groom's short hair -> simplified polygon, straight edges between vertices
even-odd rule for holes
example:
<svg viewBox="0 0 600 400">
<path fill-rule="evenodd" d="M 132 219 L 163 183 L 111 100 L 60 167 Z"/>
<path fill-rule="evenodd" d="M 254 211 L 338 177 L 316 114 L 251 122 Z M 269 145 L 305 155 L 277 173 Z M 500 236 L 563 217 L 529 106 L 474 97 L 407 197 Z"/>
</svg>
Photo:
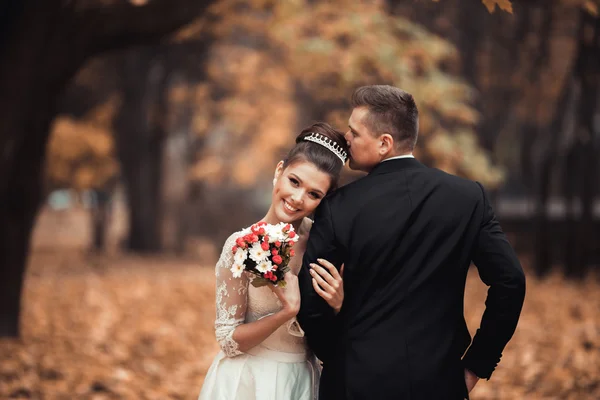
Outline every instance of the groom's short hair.
<svg viewBox="0 0 600 400">
<path fill-rule="evenodd" d="M 362 86 L 355 90 L 352 96 L 352 107 L 368 107 L 369 113 L 366 122 L 372 133 L 379 135 L 385 133 L 389 133 L 394 139 L 398 146 L 406 149 L 412 151 L 416 145 L 418 134 L 418 110 L 413 97 L 411 94 L 396 87 L 385 85 L 371 85 L 369 86 Z"/>
</svg>

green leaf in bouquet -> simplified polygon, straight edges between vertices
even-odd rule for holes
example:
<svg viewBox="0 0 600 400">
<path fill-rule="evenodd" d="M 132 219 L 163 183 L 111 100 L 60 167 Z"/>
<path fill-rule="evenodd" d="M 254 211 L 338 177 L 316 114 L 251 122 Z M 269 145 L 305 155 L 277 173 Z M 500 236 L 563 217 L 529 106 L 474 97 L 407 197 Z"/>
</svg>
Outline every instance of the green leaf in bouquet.
<svg viewBox="0 0 600 400">
<path fill-rule="evenodd" d="M 270 281 L 264 278 L 260 277 L 255 277 L 251 282 L 252 285 L 257 288 L 263 287 L 270 283 Z"/>
<path fill-rule="evenodd" d="M 290 269 L 290 268 L 288 264 L 287 263 L 279 268 L 283 275 L 284 275 L 291 270 Z"/>
</svg>

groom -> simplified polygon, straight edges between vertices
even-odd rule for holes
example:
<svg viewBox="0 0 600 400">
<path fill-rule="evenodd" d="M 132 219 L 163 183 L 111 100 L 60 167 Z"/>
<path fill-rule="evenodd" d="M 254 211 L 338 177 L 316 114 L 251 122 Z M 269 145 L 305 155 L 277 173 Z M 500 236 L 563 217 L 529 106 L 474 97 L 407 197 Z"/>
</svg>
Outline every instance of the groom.
<svg viewBox="0 0 600 400">
<path fill-rule="evenodd" d="M 317 210 L 299 277 L 302 299 L 298 320 L 305 332 L 309 345 L 323 362 L 320 399 L 415 399 L 448 400 L 468 398 L 468 393 L 480 377 L 489 379 L 516 327 L 525 296 L 525 277 L 519 261 L 499 225 L 482 185 L 423 165 L 412 156 L 418 133 L 418 111 L 412 96 L 396 87 L 376 85 L 358 88 L 352 96 L 353 109 L 346 138 L 349 145 L 351 168 L 367 172 L 367 176 L 339 189 L 324 199 Z M 314 290 L 310 270 L 318 257 L 328 260 L 339 268 L 344 263 L 344 304 L 337 316 Z M 490 287 L 480 327 L 472 341 L 463 316 L 465 281 L 471 261 L 477 266 L 482 281 Z"/>
</svg>

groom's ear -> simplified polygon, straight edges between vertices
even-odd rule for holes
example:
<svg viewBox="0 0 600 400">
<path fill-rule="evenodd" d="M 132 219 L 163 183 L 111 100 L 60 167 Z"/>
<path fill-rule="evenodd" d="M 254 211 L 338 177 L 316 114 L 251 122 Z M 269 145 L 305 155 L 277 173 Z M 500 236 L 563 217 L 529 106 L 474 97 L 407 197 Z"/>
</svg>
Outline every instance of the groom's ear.
<svg viewBox="0 0 600 400">
<path fill-rule="evenodd" d="M 381 156 L 383 156 L 387 155 L 390 151 L 393 151 L 394 147 L 394 141 L 393 137 L 389 134 L 385 133 L 380 136 L 379 141 L 380 139 L 379 152 Z"/>
</svg>

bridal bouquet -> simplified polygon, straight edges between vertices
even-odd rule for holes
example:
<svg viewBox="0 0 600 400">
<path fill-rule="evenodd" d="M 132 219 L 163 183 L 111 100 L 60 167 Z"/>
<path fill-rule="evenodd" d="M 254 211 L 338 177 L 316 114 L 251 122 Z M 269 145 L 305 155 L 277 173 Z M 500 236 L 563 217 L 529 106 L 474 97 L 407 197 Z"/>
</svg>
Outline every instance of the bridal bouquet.
<svg viewBox="0 0 600 400">
<path fill-rule="evenodd" d="M 245 270 L 255 276 L 251 283 L 256 287 L 265 286 L 268 282 L 284 288 L 286 283 L 284 279 L 285 273 L 289 271 L 289 261 L 294 255 L 293 245 L 297 242 L 298 236 L 290 224 L 282 223 L 275 225 L 259 222 L 244 230 L 241 236 L 236 239 L 236 243 L 233 247 L 234 262 L 230 270 L 235 278 L 240 277 Z"/>
</svg>

